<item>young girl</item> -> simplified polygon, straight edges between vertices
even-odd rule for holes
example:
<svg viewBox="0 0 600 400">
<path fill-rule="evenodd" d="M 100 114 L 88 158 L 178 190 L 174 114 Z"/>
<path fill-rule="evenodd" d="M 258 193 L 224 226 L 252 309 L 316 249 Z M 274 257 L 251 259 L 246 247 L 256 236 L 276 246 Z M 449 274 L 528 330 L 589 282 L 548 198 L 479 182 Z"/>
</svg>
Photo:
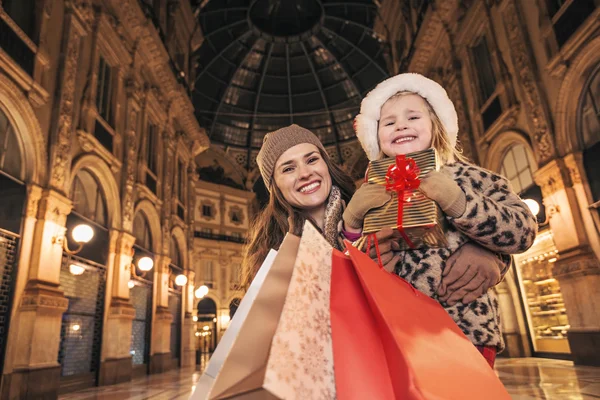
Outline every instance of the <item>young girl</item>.
<svg viewBox="0 0 600 400">
<path fill-rule="evenodd" d="M 504 254 L 522 253 L 532 245 L 536 235 L 537 223 L 529 209 L 511 189 L 508 181 L 503 177 L 469 163 L 455 148 L 458 128 L 456 111 L 445 90 L 437 83 L 418 74 L 406 73 L 388 79 L 380 84 L 363 99 L 360 113 L 354 122 L 357 136 L 370 161 L 432 148 L 437 149 L 442 165 L 440 171 L 433 171 L 421 178 L 420 190 L 428 197 L 438 203 L 450 222 L 446 235 L 449 243 L 449 248 L 426 248 L 403 251 L 394 271 L 422 292 L 438 300 L 493 367 L 495 354 L 504 348 L 500 327 L 498 301 L 491 290 L 468 304 L 448 305 L 437 295 L 448 257 L 466 243 L 472 240 L 492 251 Z M 364 184 L 354 194 L 343 215 L 345 230 L 360 231 L 366 213 L 369 209 L 367 198 L 388 196 L 383 185 Z"/>
</svg>

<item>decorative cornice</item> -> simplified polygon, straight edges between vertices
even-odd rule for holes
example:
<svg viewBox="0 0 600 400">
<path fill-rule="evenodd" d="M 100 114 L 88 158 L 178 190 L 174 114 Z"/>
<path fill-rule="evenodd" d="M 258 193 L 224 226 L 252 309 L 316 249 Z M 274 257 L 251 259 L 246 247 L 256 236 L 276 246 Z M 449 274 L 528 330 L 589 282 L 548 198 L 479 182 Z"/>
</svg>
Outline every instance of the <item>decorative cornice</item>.
<svg viewBox="0 0 600 400">
<path fill-rule="evenodd" d="M 564 160 L 560 159 L 554 159 L 539 169 L 534 174 L 534 179 L 537 185 L 541 188 L 543 197 L 548 198 L 558 191 L 563 190 L 569 187 L 572 187 L 572 182 L 568 171 L 565 165 Z"/>
<path fill-rule="evenodd" d="M 585 169 L 583 161 L 583 155 L 581 152 L 577 152 L 566 155 L 564 158 L 565 165 L 569 172 L 569 175 L 573 184 L 581 184 L 585 179 Z"/>
<path fill-rule="evenodd" d="M 64 226 L 66 220 L 66 216 L 71 212 L 72 206 L 71 200 L 56 191 L 45 189 L 43 192 L 38 205 L 37 218 L 41 220 L 56 222 L 59 226 Z"/>
<path fill-rule="evenodd" d="M 516 72 L 522 88 L 524 104 L 527 111 L 528 118 L 533 129 L 532 135 L 536 155 L 540 165 L 545 164 L 556 156 L 556 151 L 551 131 L 551 124 L 545 108 L 545 103 L 538 85 L 531 55 L 528 48 L 527 32 L 520 20 L 518 7 L 514 0 L 504 0 L 503 13 L 511 48 L 510 52 Z"/>
<path fill-rule="evenodd" d="M 97 154 L 101 158 L 108 164 L 110 168 L 113 173 L 118 173 L 121 169 L 122 163 L 114 154 L 109 151 L 91 134 L 81 129 L 76 130 L 76 135 L 79 143 L 81 147 L 85 152 Z M 115 141 L 117 138 L 115 134 Z"/>
<path fill-rule="evenodd" d="M 553 267 L 553 276 L 562 281 L 590 275 L 600 275 L 600 262 L 592 251 L 588 247 L 584 246 L 584 247 L 577 248 L 561 254 L 560 258 Z"/>
<path fill-rule="evenodd" d="M 39 201 L 41 200 L 43 191 L 41 187 L 31 184 L 33 185 L 28 185 L 27 190 L 27 198 L 26 217 L 36 218 L 38 211 Z"/>
<path fill-rule="evenodd" d="M 72 135 L 74 130 L 73 121 L 74 115 L 75 89 L 80 55 L 82 31 L 74 15 L 67 15 L 66 20 L 67 29 L 65 37 L 66 41 L 64 49 L 64 61 L 61 67 L 62 71 L 60 94 L 57 106 L 57 113 L 53 127 L 51 146 L 51 156 L 50 185 L 58 190 L 66 191 L 65 185 L 68 180 L 69 169 L 71 160 Z"/>
<path fill-rule="evenodd" d="M 458 6 L 458 0 L 447 0 L 443 1 L 437 1 L 434 6 L 430 6 L 427 11 L 422 23 L 423 29 L 421 29 L 415 41 L 414 47 L 415 51 L 411 59 L 408 67 L 408 71 L 423 74 L 427 74 L 431 62 L 435 59 L 436 49 L 443 38 L 446 34 L 444 25 L 444 21 L 450 21 Z"/>
<path fill-rule="evenodd" d="M 177 118 L 184 131 L 194 143 L 194 155 L 206 150 L 210 145 L 208 137 L 196 119 L 192 102 L 186 90 L 178 81 L 170 66 L 169 56 L 157 31 L 152 23 L 144 14 L 136 0 L 112 0 L 113 5 L 120 13 L 124 27 L 135 41 L 140 40 L 139 49 L 144 59 L 149 60 L 148 67 L 153 74 L 167 103 L 172 103 L 173 108 L 178 111 Z"/>
</svg>

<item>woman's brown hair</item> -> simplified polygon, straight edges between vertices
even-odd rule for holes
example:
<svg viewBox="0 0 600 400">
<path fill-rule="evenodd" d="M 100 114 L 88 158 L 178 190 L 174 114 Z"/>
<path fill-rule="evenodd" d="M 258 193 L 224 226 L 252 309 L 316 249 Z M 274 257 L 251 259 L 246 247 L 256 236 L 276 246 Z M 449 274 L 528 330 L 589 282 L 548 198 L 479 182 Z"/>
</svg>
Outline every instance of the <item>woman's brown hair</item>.
<svg viewBox="0 0 600 400">
<path fill-rule="evenodd" d="M 272 179 L 269 201 L 267 205 L 252 222 L 249 232 L 249 242 L 245 250 L 243 265 L 242 287 L 247 289 L 270 250 L 279 248 L 287 232 L 300 236 L 306 220 L 310 220 L 314 225 L 319 226 L 312 219 L 307 212 L 292 206 L 286 200 L 277 186 Z M 355 185 L 352 178 L 331 161 L 328 154 L 319 149 L 322 157 L 328 168 L 333 184 L 341 190 L 342 199 L 348 202 L 355 191 Z"/>
</svg>

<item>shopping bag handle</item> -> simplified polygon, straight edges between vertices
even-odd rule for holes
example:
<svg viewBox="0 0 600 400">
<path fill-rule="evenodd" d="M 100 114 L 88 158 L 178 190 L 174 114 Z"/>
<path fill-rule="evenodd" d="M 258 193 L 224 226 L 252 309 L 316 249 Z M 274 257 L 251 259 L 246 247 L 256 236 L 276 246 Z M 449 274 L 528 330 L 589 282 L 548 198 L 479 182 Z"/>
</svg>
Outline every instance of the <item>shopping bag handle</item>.
<svg viewBox="0 0 600 400">
<path fill-rule="evenodd" d="M 366 252 L 367 256 L 370 252 L 371 245 L 371 241 L 373 242 L 376 250 L 377 258 L 378 262 L 378 266 L 382 269 L 384 268 L 381 257 L 381 254 L 379 248 L 378 239 L 375 233 L 367 234 L 367 241 L 365 254 Z M 404 279 L 398 276 L 397 278 L 399 278 L 411 288 L 415 296 L 419 296 L 420 293 L 414 286 Z"/>
<path fill-rule="evenodd" d="M 373 233 L 367 235 L 367 239 L 366 254 L 370 254 L 371 245 L 371 241 L 373 241 L 375 246 L 378 263 L 380 270 L 384 268 L 381 257 L 378 241 L 377 237 L 375 233 Z"/>
</svg>

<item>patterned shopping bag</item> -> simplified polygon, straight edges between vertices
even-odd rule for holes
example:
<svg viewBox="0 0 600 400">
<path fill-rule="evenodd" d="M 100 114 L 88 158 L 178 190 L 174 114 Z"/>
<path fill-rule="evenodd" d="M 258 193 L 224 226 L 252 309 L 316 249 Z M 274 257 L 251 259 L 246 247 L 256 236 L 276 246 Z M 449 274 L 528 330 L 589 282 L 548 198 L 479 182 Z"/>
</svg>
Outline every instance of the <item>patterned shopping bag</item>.
<svg viewBox="0 0 600 400">
<path fill-rule="evenodd" d="M 330 293 L 332 254 L 333 248 L 308 221 L 304 228 L 293 273 L 277 330 L 274 336 L 265 377 L 265 388 L 279 399 L 297 399 L 326 400 L 336 398 L 330 318 Z"/>
</svg>

